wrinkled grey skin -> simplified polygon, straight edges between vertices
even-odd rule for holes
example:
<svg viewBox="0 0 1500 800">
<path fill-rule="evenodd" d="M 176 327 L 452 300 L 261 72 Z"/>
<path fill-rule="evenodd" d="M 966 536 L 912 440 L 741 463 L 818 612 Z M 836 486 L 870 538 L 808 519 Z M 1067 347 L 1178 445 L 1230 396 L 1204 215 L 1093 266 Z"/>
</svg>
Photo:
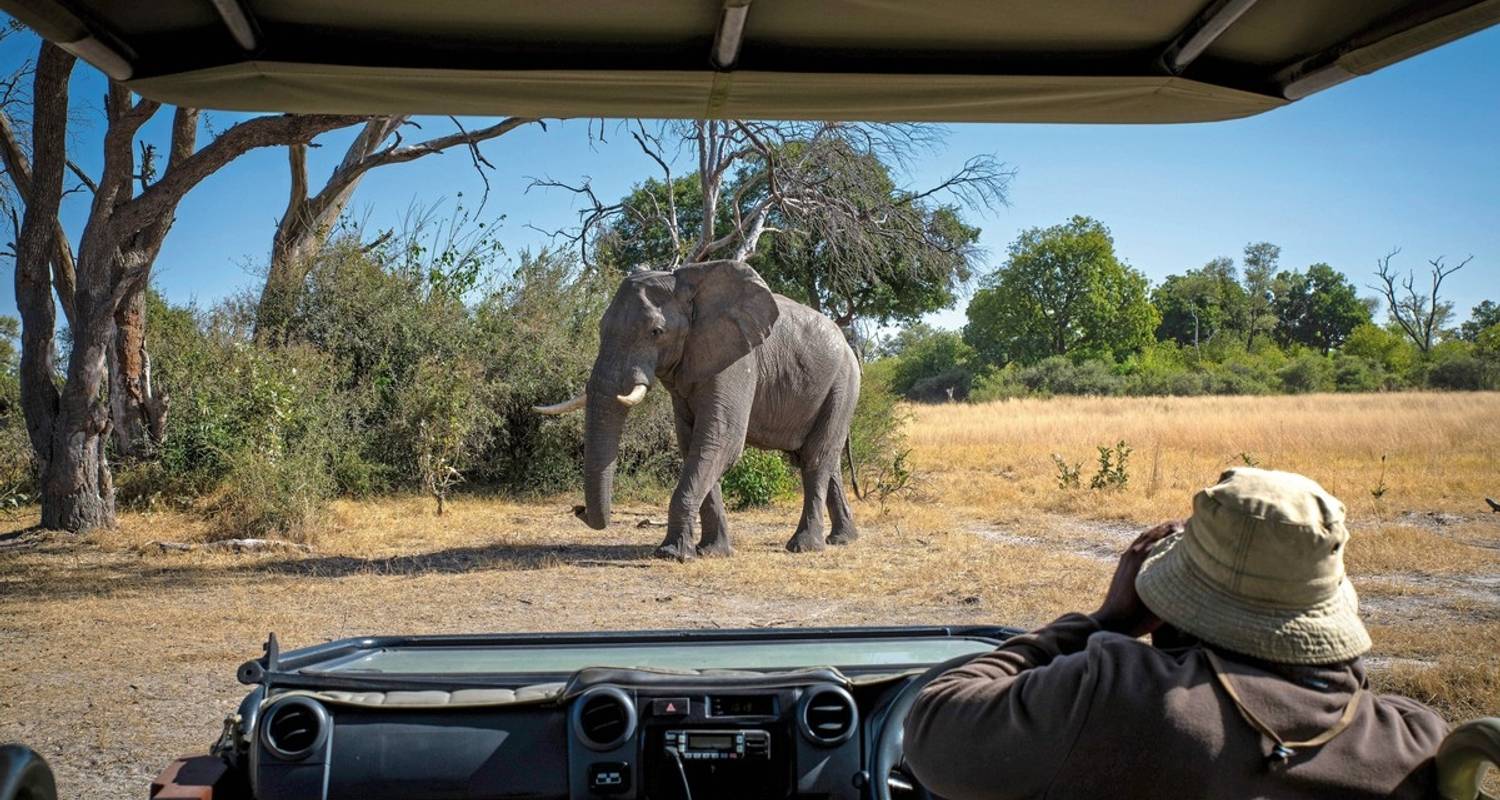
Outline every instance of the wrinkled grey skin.
<svg viewBox="0 0 1500 800">
<path fill-rule="evenodd" d="M 673 272 L 639 272 L 626 277 L 600 322 L 601 344 L 587 388 L 584 522 L 599 530 L 609 524 L 615 459 L 628 407 L 617 399 L 639 385 L 661 384 L 672 397 L 678 439 L 684 462 L 670 505 L 666 537 L 656 555 L 683 561 L 695 555 L 722 556 L 733 553 L 719 481 L 723 473 L 737 461 L 746 443 L 764 449 L 786 451 L 801 470 L 804 500 L 799 526 L 785 547 L 796 553 L 824 548 L 823 513 L 825 505 L 833 524 L 828 544 L 853 542 L 857 533 L 841 481 L 840 458 L 859 393 L 860 372 L 856 357 L 835 324 L 814 310 L 771 292 L 754 270 L 742 262 L 719 261 L 686 265 Z M 690 535 L 701 514 L 701 538 L 694 548 Z"/>
</svg>

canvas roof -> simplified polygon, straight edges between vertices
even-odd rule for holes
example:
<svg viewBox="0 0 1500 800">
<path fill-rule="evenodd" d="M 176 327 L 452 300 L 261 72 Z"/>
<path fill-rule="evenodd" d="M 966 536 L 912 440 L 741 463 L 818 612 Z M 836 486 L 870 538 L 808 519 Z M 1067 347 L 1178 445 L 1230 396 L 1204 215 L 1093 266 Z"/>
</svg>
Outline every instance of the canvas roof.
<svg viewBox="0 0 1500 800">
<path fill-rule="evenodd" d="M 1500 0 L 423 0 L 0 0 L 0 8 L 146 96 L 169 103 L 216 109 L 374 114 L 423 113 L 573 117 L 747 118 L 912 121 L 1164 123 L 1229 119 L 1263 112 L 1358 75 L 1365 74 L 1499 22 Z"/>
</svg>

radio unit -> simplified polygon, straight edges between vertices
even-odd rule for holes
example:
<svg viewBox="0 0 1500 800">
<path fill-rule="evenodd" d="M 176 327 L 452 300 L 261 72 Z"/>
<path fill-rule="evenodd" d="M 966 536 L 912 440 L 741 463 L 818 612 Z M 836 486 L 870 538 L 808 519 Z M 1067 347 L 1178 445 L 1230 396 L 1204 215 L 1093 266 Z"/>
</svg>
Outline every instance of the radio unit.
<svg viewBox="0 0 1500 800">
<path fill-rule="evenodd" d="M 766 760 L 770 758 L 771 735 L 766 730 L 739 729 L 720 730 L 669 730 L 664 733 L 664 747 L 669 753 L 675 751 L 684 761 L 699 760 Z"/>
</svg>

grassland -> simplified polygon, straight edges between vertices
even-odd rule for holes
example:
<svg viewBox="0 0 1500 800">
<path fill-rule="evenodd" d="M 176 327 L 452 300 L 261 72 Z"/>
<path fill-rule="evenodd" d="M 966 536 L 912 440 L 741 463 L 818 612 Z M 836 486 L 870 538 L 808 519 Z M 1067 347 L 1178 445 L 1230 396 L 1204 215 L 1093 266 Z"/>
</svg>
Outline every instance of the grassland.
<svg viewBox="0 0 1500 800">
<path fill-rule="evenodd" d="M 1193 399 L 1064 399 L 914 408 L 910 434 L 918 481 L 911 494 L 855 506 L 864 537 L 852 547 L 796 556 L 780 550 L 796 521 L 796 503 L 731 515 L 737 557 L 678 565 L 650 559 L 663 511 L 655 502 L 627 504 L 607 532 L 591 532 L 571 517 L 569 496 L 527 502 L 461 497 L 440 520 L 422 497 L 336 504 L 316 534 L 313 553 L 231 554 L 163 551 L 152 542 L 209 539 L 207 524 L 186 513 L 128 513 L 117 530 L 73 538 L 24 529 L 34 515 L 24 510 L 0 533 L 0 739 L 34 742 L 57 767 L 66 796 L 139 796 L 150 774 L 175 755 L 202 750 L 241 693 L 232 671 L 274 629 L 288 647 L 370 632 L 381 633 L 717 626 L 727 627 L 988 621 L 1028 627 L 1098 602 L 1118 550 L 1141 526 L 1187 514 L 1191 494 L 1231 465 L 1250 462 L 1312 474 L 1349 504 L 1354 534 L 1348 562 L 1376 643 L 1372 657 L 1380 687 L 1413 693 L 1457 720 L 1500 712 L 1500 515 L 1488 514 L 1482 497 L 1500 494 L 1500 394 L 1400 395 Z M 1124 489 L 1088 490 L 1097 448 L 1124 440 L 1132 449 Z M 1053 454 L 1083 466 L 1082 489 L 1059 489 Z"/>
</svg>

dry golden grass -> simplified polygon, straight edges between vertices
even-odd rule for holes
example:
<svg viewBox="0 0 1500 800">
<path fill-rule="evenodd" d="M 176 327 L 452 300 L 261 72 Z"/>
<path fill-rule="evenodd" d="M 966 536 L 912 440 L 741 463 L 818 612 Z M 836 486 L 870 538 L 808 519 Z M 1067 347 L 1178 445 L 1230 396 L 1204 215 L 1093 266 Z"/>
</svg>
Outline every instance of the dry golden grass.
<svg viewBox="0 0 1500 800">
<path fill-rule="evenodd" d="M 1041 508 L 1142 522 L 1186 513 L 1191 492 L 1209 483 L 1227 466 L 1244 464 L 1246 455 L 1259 465 L 1309 474 L 1346 502 L 1355 518 L 1370 519 L 1403 511 L 1483 511 L 1482 496 L 1498 491 L 1493 482 L 1500 467 L 1500 395 L 1493 393 L 1412 393 L 1408 394 L 1190 398 L 1077 398 L 1025 399 L 979 405 L 916 406 L 911 440 L 916 466 L 931 475 L 931 490 L 946 505 L 984 511 Z M 1053 452 L 1072 463 L 1083 462 L 1085 484 L 1092 473 L 1098 447 L 1122 440 L 1132 446 L 1130 490 L 1103 503 L 1095 499 L 1078 502 L 1056 489 Z M 1377 501 L 1371 494 L 1380 482 L 1385 456 L 1385 494 Z"/>
<path fill-rule="evenodd" d="M 649 557 L 663 530 L 635 523 L 663 518 L 658 504 L 621 508 L 610 531 L 590 532 L 569 514 L 573 496 L 528 503 L 459 497 L 440 520 L 424 497 L 334 504 L 309 554 L 162 553 L 150 542 L 206 540 L 216 533 L 197 516 L 178 513 L 126 513 L 119 529 L 76 539 L 21 531 L 29 512 L 0 535 L 0 740 L 32 741 L 58 768 L 66 796 L 137 796 L 153 771 L 177 754 L 199 751 L 242 691 L 231 675 L 273 629 L 289 647 L 360 634 L 569 629 L 999 622 L 1026 627 L 1096 603 L 1112 571 L 1112 557 L 1141 525 L 1187 513 L 1191 494 L 1247 452 L 1266 465 L 1308 472 L 1350 505 L 1355 535 L 1348 558 L 1377 645 L 1372 659 L 1380 686 L 1416 694 L 1455 719 L 1500 714 L 1500 525 L 1481 510 L 1483 495 L 1500 492 L 1494 424 L 1500 417 L 1500 394 L 1351 397 L 1012 401 L 988 406 L 917 407 L 910 437 L 922 482 L 916 495 L 855 507 L 864 537 L 851 547 L 795 556 L 780 549 L 796 522 L 797 503 L 730 515 L 738 553 L 734 558 L 668 564 Z M 1050 453 L 1085 462 L 1086 484 L 1095 447 L 1124 439 L 1134 447 L 1130 484 L 1124 491 L 1059 490 Z M 1377 502 L 1383 454 L 1387 490 Z"/>
</svg>

